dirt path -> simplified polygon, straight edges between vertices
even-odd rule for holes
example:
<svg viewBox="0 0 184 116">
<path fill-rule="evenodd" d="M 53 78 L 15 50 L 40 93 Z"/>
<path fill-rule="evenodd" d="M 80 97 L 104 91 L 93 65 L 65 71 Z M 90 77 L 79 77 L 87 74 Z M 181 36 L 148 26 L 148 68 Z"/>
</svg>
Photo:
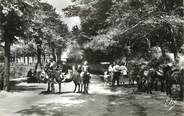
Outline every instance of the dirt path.
<svg viewBox="0 0 184 116">
<path fill-rule="evenodd" d="M 0 92 L 0 116 L 184 116 L 184 102 L 177 102 L 175 107 L 170 110 L 168 109 L 171 107 L 165 104 L 166 96 L 164 93 L 159 92 L 155 92 L 151 95 L 143 93 L 137 93 L 133 92 L 135 88 L 121 87 L 116 87 L 112 88 L 104 85 L 100 80 L 98 76 L 93 76 L 91 83 L 89 92 L 90 94 L 88 95 L 73 93 L 72 92 L 74 88 L 74 84 L 72 83 L 62 84 L 62 94 L 42 94 L 41 92 L 46 90 L 46 84 L 34 84 L 20 83 L 15 87 L 13 92 Z M 58 88 L 55 89 L 58 90 Z"/>
</svg>

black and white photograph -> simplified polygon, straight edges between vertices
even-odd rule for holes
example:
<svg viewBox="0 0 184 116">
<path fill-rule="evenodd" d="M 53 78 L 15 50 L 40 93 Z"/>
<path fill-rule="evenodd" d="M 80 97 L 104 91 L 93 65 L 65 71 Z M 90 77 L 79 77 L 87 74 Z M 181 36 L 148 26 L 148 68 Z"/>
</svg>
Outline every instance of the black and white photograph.
<svg viewBox="0 0 184 116">
<path fill-rule="evenodd" d="M 0 0 L 0 116 L 184 116 L 184 0 Z"/>
</svg>

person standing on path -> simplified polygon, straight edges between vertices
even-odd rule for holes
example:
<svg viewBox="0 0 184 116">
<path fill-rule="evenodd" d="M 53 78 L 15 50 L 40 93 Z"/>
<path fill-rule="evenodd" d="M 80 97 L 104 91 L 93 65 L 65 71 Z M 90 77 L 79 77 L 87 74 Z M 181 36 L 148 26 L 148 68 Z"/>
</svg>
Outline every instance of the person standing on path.
<svg viewBox="0 0 184 116">
<path fill-rule="evenodd" d="M 121 75 L 121 81 L 124 85 L 125 83 L 125 77 L 126 79 L 128 75 L 128 71 L 126 65 L 125 67 L 125 62 L 122 62 L 120 67 Z"/>
<path fill-rule="evenodd" d="M 46 73 L 47 73 L 49 77 L 48 86 L 48 90 L 46 91 L 51 92 L 49 91 L 54 92 L 55 92 L 54 82 L 55 72 L 57 67 L 57 63 L 55 62 L 53 58 L 49 59 L 51 60 L 46 64 Z M 51 87 L 51 91 L 50 89 Z"/>
<path fill-rule="evenodd" d="M 119 86 L 119 82 L 120 72 L 120 67 L 117 62 L 114 62 L 113 70 L 113 74 L 112 85 L 113 87 L 115 85 L 115 81 L 117 81 L 117 86 Z"/>
<path fill-rule="evenodd" d="M 62 71 L 63 75 L 66 75 L 68 72 L 69 68 L 64 60 L 62 63 Z"/>
<path fill-rule="evenodd" d="M 108 81 L 112 82 L 113 76 L 113 63 L 111 63 L 108 68 L 108 72 L 110 76 L 110 80 Z M 111 85 L 113 84 L 111 83 L 110 83 Z"/>
</svg>

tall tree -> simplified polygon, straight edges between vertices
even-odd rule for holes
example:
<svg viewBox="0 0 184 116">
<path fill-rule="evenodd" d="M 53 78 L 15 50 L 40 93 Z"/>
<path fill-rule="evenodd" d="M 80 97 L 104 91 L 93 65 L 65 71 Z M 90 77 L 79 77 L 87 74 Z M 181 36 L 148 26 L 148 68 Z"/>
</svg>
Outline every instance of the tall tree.
<svg viewBox="0 0 184 116">
<path fill-rule="evenodd" d="M 4 86 L 4 90 L 9 90 L 10 65 L 10 60 L 11 56 L 10 51 L 11 46 L 15 41 L 24 40 L 26 44 L 27 43 L 31 42 L 29 41 L 36 43 L 37 47 L 37 55 L 38 61 L 35 67 L 35 72 L 39 63 L 41 66 L 41 59 L 43 43 L 46 41 L 44 30 L 44 28 L 48 28 L 54 32 L 54 35 L 63 36 L 67 29 L 66 30 L 66 25 L 63 24 L 59 16 L 56 12 L 54 8 L 52 6 L 45 3 L 42 3 L 38 0 L 12 0 L 14 1 L 8 0 L 1 0 L 0 3 L 0 34 L 1 32 L 0 41 L 2 43 L 4 43 L 4 48 L 5 56 L 4 54 L 5 63 L 5 67 Z M 48 20 L 50 20 L 51 23 L 47 25 Z M 52 20 L 49 19 L 49 18 L 54 19 Z"/>
<path fill-rule="evenodd" d="M 38 2 L 35 0 L 36 1 L 27 2 L 29 1 L 15 0 L 14 1 L 8 0 L 1 0 L 0 3 L 0 21 L 1 29 L 3 33 L 2 34 L 1 42 L 5 43 L 4 44 L 4 48 L 5 56 L 4 54 L 5 63 L 4 83 L 4 90 L 9 90 L 9 85 L 10 67 L 10 48 L 12 43 L 24 36 L 25 23 L 26 23 L 25 17 L 24 17 L 26 13 L 28 13 L 30 9 L 29 9 L 26 7 L 32 8 L 32 4 L 36 4 Z"/>
</svg>

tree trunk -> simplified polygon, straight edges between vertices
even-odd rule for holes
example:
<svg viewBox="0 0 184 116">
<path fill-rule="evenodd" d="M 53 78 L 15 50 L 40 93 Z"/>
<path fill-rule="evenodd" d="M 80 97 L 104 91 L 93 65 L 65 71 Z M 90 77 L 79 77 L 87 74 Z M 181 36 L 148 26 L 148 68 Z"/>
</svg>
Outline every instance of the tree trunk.
<svg viewBox="0 0 184 116">
<path fill-rule="evenodd" d="M 62 48 L 58 48 L 57 51 L 57 61 L 60 61 L 61 60 L 61 56 Z"/>
<path fill-rule="evenodd" d="M 41 45 L 37 45 L 37 61 L 34 72 L 36 72 L 39 65 L 40 65 L 40 68 L 42 66 L 41 59 Z"/>
<path fill-rule="evenodd" d="M 47 62 L 46 61 L 46 57 L 44 52 L 42 56 L 43 56 L 43 63 Z"/>
<path fill-rule="evenodd" d="M 15 56 L 13 56 L 12 59 L 12 64 L 15 64 Z"/>
<path fill-rule="evenodd" d="M 54 61 L 56 61 L 56 53 L 55 55 L 56 51 L 54 47 L 52 47 L 52 56 Z"/>
<path fill-rule="evenodd" d="M 27 56 L 27 60 L 28 66 L 30 64 L 29 60 L 29 56 Z"/>
<path fill-rule="evenodd" d="M 16 55 L 15 58 L 15 63 L 18 63 L 18 59 Z"/>
<path fill-rule="evenodd" d="M 180 62 L 178 60 L 178 53 L 176 49 L 174 52 L 174 59 L 176 63 Z"/>
<path fill-rule="evenodd" d="M 32 63 L 34 63 L 34 56 L 32 56 Z"/>
<path fill-rule="evenodd" d="M 164 48 L 161 44 L 160 46 L 163 58 L 164 57 L 166 57 L 166 53 Z"/>
<path fill-rule="evenodd" d="M 25 65 L 26 63 L 26 58 L 27 57 L 23 56 L 23 61 Z"/>
<path fill-rule="evenodd" d="M 176 39 L 172 34 L 171 38 L 172 36 L 172 48 L 174 56 L 174 59 L 177 64 L 178 62 L 178 51 L 177 40 Z"/>
<path fill-rule="evenodd" d="M 5 68 L 4 72 L 5 70 L 4 75 L 4 85 L 3 89 L 7 91 L 9 90 L 9 85 L 10 71 L 10 44 L 11 46 L 10 40 L 11 39 L 7 38 L 5 40 L 5 46 L 4 53 L 5 51 L 4 59 L 5 61 L 4 70 Z"/>
</svg>

